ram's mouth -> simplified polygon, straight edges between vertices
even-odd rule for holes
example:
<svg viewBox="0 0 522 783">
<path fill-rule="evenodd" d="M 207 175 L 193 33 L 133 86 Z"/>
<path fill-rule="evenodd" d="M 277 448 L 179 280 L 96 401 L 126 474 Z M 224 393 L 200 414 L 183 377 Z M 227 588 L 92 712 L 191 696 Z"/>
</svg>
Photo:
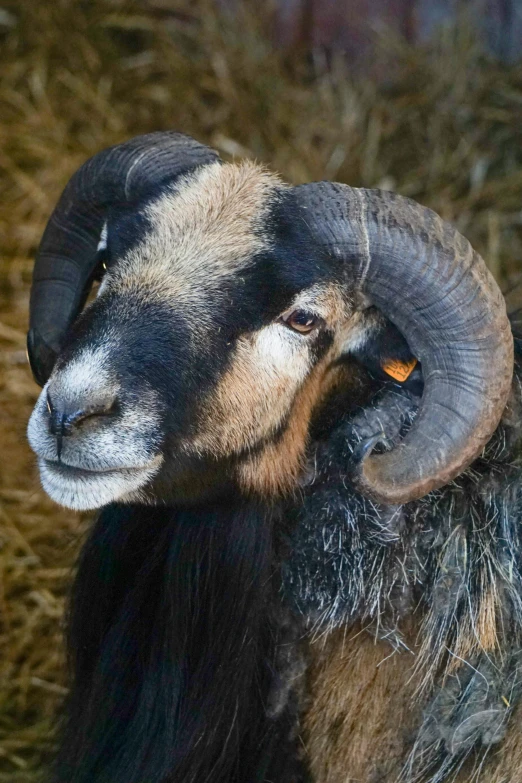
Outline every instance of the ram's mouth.
<svg viewBox="0 0 522 783">
<path fill-rule="evenodd" d="M 57 476 L 61 477 L 66 480 L 83 479 L 94 479 L 98 477 L 123 476 L 135 476 L 142 472 L 147 472 L 158 467 L 161 461 L 161 457 L 159 455 L 147 463 L 142 465 L 125 467 L 111 468 L 89 468 L 72 466 L 65 463 L 46 459 L 42 459 L 42 466 L 53 472 Z"/>
<path fill-rule="evenodd" d="M 144 489 L 157 473 L 161 466 L 163 459 L 160 454 L 147 463 L 133 467 L 107 468 L 98 469 L 82 468 L 43 458 L 39 459 L 40 475 L 43 487 L 49 496 L 61 505 L 77 510 L 93 510 L 114 502 L 130 502 L 144 499 Z"/>
</svg>

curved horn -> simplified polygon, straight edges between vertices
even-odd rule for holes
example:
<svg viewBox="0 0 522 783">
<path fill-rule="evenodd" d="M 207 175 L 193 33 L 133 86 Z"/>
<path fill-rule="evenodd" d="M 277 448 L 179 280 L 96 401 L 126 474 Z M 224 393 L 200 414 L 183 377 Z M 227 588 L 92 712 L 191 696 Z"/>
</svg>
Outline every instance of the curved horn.
<svg viewBox="0 0 522 783">
<path fill-rule="evenodd" d="M 344 262 L 343 277 L 355 293 L 360 309 L 373 303 L 395 324 L 405 337 L 413 353 L 422 363 L 425 388 L 419 412 L 410 431 L 399 445 L 387 453 L 366 457 L 359 469 L 359 480 L 362 489 L 379 501 L 387 503 L 403 503 L 420 497 L 451 480 L 475 459 L 498 425 L 510 390 L 513 368 L 513 340 L 502 295 L 481 257 L 474 251 L 467 240 L 432 211 L 406 198 L 382 191 L 357 189 L 326 181 L 294 188 L 303 221 L 311 231 L 319 251 Z"/>
<path fill-rule="evenodd" d="M 159 186 L 196 167 L 219 161 L 218 153 L 182 134 L 174 132 L 159 132 L 140 136 L 129 141 L 104 150 L 91 158 L 72 176 L 47 224 L 35 261 L 30 302 L 30 327 L 28 335 L 28 353 L 32 371 L 37 383 L 43 385 L 51 372 L 64 335 L 81 308 L 91 286 L 96 264 L 96 252 L 107 207 L 112 204 L 135 201 Z"/>
</svg>

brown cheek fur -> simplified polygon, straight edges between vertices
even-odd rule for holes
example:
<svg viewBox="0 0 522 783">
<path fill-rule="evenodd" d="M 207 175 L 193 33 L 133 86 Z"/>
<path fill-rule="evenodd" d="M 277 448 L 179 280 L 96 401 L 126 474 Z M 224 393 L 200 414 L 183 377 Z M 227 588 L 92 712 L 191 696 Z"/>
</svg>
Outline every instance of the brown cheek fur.
<svg viewBox="0 0 522 783">
<path fill-rule="evenodd" d="M 209 453 L 216 457 L 238 454 L 249 448 L 253 448 L 260 439 L 269 435 L 281 422 L 288 407 L 291 378 L 275 377 L 273 373 L 265 372 L 256 364 L 256 358 L 251 340 L 245 338 L 239 346 L 233 365 L 220 382 L 201 414 L 197 434 L 185 444 L 186 450 L 193 453 Z"/>
<path fill-rule="evenodd" d="M 247 352 L 235 362 L 233 367 L 218 387 L 204 414 L 199 434 L 185 445 L 186 451 L 208 453 L 218 456 L 225 454 L 239 453 L 255 446 L 263 434 L 269 437 L 284 420 L 284 431 L 274 440 L 242 459 L 237 469 L 237 476 L 240 487 L 247 493 L 261 495 L 266 498 L 286 494 L 296 487 L 302 470 L 312 414 L 333 387 L 339 383 L 340 369 L 331 367 L 333 360 L 339 353 L 339 345 L 335 344 L 313 368 L 294 398 L 290 379 L 260 376 L 259 367 L 252 367 L 252 356 Z M 250 427 L 246 431 L 245 410 L 251 413 Z M 258 404 L 261 397 L 265 404 Z"/>
<path fill-rule="evenodd" d="M 295 398 L 288 421 L 280 438 L 275 442 L 270 443 L 259 453 L 253 455 L 241 463 L 238 469 L 240 485 L 245 492 L 263 495 L 268 498 L 287 493 L 295 488 L 304 465 L 304 459 L 310 422 L 313 411 L 335 382 L 337 373 L 330 368 L 333 352 L 329 352 L 325 358 L 315 366 L 304 385 Z"/>
</svg>

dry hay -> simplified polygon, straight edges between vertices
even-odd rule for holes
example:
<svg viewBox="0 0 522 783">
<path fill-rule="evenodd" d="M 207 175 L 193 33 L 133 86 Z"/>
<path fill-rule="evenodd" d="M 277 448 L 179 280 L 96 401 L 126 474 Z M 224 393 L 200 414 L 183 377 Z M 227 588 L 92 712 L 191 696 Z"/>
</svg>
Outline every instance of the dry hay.
<svg viewBox="0 0 522 783">
<path fill-rule="evenodd" d="M 393 188 L 435 208 L 461 228 L 485 255 L 495 274 L 505 282 L 522 268 L 522 68 L 503 68 L 486 60 L 463 32 L 445 34 L 430 52 L 415 51 L 400 43 L 381 40 L 378 51 L 394 59 L 394 77 L 374 81 L 347 70 L 341 57 L 315 53 L 274 51 L 263 32 L 268 23 L 242 10 L 237 21 L 216 14 L 207 3 L 162 0 L 131 6 L 108 0 L 88 2 L 21 0 L 0 8 L 1 67 L 0 74 L 0 204 L 1 280 L 0 357 L 1 365 L 0 592 L 2 668 L 0 686 L 0 781 L 34 781 L 51 748 L 50 728 L 65 684 L 60 628 L 71 563 L 88 520 L 54 506 L 40 491 L 32 457 L 25 442 L 25 425 L 38 391 L 29 376 L 24 353 L 28 290 L 32 258 L 45 221 L 67 178 L 89 154 L 134 134 L 156 129 L 179 128 L 217 147 L 224 155 L 249 155 L 268 162 L 290 180 L 337 179 L 357 185 Z"/>
</svg>

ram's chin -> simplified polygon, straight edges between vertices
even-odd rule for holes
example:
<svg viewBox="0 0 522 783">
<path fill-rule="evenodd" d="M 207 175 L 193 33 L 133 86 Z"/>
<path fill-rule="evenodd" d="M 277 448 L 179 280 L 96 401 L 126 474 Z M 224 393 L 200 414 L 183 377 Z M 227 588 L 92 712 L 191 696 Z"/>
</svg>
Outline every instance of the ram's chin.
<svg viewBox="0 0 522 783">
<path fill-rule="evenodd" d="M 100 472 L 84 471 L 66 468 L 43 459 L 38 460 L 42 487 L 52 500 L 61 505 L 74 510 L 81 511 L 97 509 L 114 502 L 134 502 L 145 499 L 145 487 L 159 470 L 162 459 L 158 458 L 145 467 L 112 470 Z"/>
</svg>

